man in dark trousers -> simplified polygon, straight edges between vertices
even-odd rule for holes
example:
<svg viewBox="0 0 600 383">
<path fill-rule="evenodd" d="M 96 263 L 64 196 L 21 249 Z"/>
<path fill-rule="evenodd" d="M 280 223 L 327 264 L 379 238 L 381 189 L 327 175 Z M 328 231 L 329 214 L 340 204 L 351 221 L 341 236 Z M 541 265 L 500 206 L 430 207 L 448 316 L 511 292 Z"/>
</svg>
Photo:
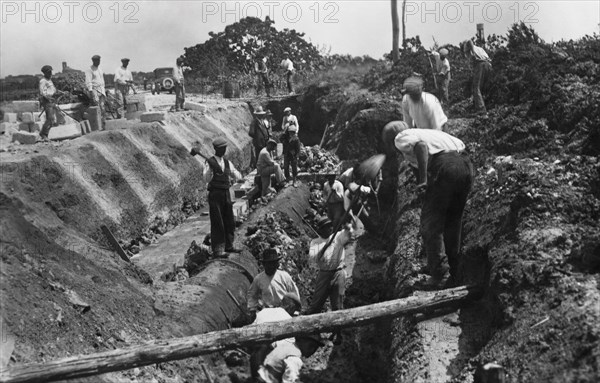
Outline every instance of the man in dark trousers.
<svg viewBox="0 0 600 383">
<path fill-rule="evenodd" d="M 269 123 L 267 119 L 267 114 L 260 105 L 255 109 L 254 115 L 255 117 L 250 126 L 249 131 L 249 135 L 252 139 L 253 143 L 254 151 L 251 162 L 251 168 L 256 167 L 257 160 L 260 152 L 266 145 L 270 137 L 270 128 Z"/>
<path fill-rule="evenodd" d="M 417 192 L 424 196 L 421 214 L 421 233 L 423 238 L 429 271 L 431 276 L 421 288 L 425 289 L 443 289 L 456 282 L 458 258 L 461 242 L 462 218 L 468 195 L 472 186 L 473 172 L 471 161 L 464 152 L 465 146 L 461 140 L 442 131 L 429 129 L 410 129 L 402 122 L 391 128 L 398 132 L 394 140 L 395 146 L 409 164 L 417 170 Z"/>
<path fill-rule="evenodd" d="M 51 79 L 53 70 L 51 66 L 45 65 L 40 69 L 45 76 L 39 81 L 40 103 L 41 107 L 44 109 L 46 116 L 46 120 L 40 133 L 41 140 L 47 140 L 49 132 L 51 128 L 58 125 L 56 114 L 56 101 L 55 96 L 63 93 L 56 89 Z"/>
<path fill-rule="evenodd" d="M 238 253 L 242 251 L 233 247 L 234 240 L 235 222 L 233 211 L 233 206 L 229 189 L 234 180 L 239 180 L 243 179 L 242 175 L 237 171 L 233 164 L 223 157 L 226 151 L 227 146 L 227 142 L 223 137 L 218 137 L 213 142 L 213 146 L 215 150 L 215 155 L 207 160 L 207 164 L 204 167 L 204 179 L 207 184 L 209 209 L 211 228 L 211 244 L 214 256 L 222 258 L 228 257 L 226 253 Z M 192 147 L 191 155 L 196 155 L 201 153 Z"/>
</svg>

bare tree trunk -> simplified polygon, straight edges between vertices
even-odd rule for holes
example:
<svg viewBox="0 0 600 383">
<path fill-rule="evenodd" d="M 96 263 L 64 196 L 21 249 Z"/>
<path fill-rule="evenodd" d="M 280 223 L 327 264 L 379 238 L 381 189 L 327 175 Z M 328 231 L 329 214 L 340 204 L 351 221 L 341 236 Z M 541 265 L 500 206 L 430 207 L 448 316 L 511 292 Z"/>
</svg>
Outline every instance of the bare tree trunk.
<svg viewBox="0 0 600 383">
<path fill-rule="evenodd" d="M 392 46 L 393 44 L 392 51 L 392 60 L 394 64 L 398 62 L 399 58 L 399 22 L 398 17 L 397 0 L 391 0 L 391 5 L 392 27 L 393 37 Z"/>
<path fill-rule="evenodd" d="M 406 0 L 403 0 L 402 9 L 402 47 L 405 48 L 406 48 Z"/>
</svg>

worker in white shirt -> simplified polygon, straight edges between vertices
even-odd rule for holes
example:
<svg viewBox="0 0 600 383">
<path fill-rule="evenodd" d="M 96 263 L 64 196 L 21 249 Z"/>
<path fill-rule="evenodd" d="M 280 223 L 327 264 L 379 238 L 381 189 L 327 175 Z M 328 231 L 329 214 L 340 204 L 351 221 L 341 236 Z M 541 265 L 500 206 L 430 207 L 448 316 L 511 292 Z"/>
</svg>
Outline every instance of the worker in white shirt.
<svg viewBox="0 0 600 383">
<path fill-rule="evenodd" d="M 321 347 L 325 345 L 319 335 L 302 335 L 296 337 L 293 343 L 287 342 L 277 346 L 266 357 L 258 372 L 259 376 L 259 382 L 266 383 L 295 383 L 299 381 L 300 371 L 303 365 L 302 357 L 310 357 Z"/>
<path fill-rule="evenodd" d="M 441 104 L 437 98 L 432 94 L 423 91 L 423 80 L 419 77 L 414 76 L 406 79 L 404 82 L 402 91 L 404 94 L 401 105 L 402 109 L 403 118 L 407 125 L 411 128 L 443 130 L 443 126 L 448 120 L 442 109 Z"/>
<path fill-rule="evenodd" d="M 47 140 L 51 128 L 58 125 L 56 113 L 57 113 L 57 109 L 55 96 L 64 93 L 56 89 L 51 79 L 53 68 L 49 65 L 45 65 L 40 69 L 45 76 L 39 81 L 40 105 L 44 111 L 46 116 L 46 120 L 43 125 L 40 134 L 41 140 Z"/>
<path fill-rule="evenodd" d="M 126 97 L 129 92 L 129 88 L 133 83 L 133 77 L 131 72 L 128 67 L 130 60 L 129 58 L 121 58 L 122 66 L 116 69 L 114 77 L 115 88 L 116 96 L 118 104 L 117 113 L 117 118 L 123 118 L 125 109 L 127 106 L 127 101 Z"/>
<path fill-rule="evenodd" d="M 218 137 L 213 142 L 213 146 L 215 150 L 215 155 L 207 160 L 203 173 L 204 179 L 207 185 L 208 195 L 209 212 L 211 227 L 211 245 L 214 257 L 226 258 L 228 253 L 238 253 L 242 250 L 234 248 L 235 221 L 233 211 L 233 204 L 231 200 L 230 188 L 234 181 L 238 181 L 243 179 L 242 175 L 238 172 L 232 163 L 223 157 L 226 151 L 227 146 L 227 142 L 223 137 Z M 190 155 L 201 154 L 196 148 L 192 148 Z"/>
<path fill-rule="evenodd" d="M 292 114 L 292 110 L 289 106 L 284 109 L 284 115 L 282 121 L 281 128 L 284 133 L 285 133 L 290 125 L 293 121 L 298 130 L 297 133 L 299 133 L 299 125 L 298 120 L 296 116 Z"/>
<path fill-rule="evenodd" d="M 476 113 L 481 113 L 483 114 L 487 112 L 481 91 L 481 88 L 487 79 L 492 69 L 491 60 L 486 52 L 483 48 L 474 45 L 473 41 L 469 40 L 464 43 L 465 54 L 472 59 L 473 77 L 472 84 L 473 106 Z"/>
<path fill-rule="evenodd" d="M 284 72 L 285 73 L 288 91 L 291 94 L 293 94 L 293 78 L 294 66 L 292 61 L 290 60 L 288 52 L 284 52 L 283 57 L 284 57 L 280 65 Z"/>
<path fill-rule="evenodd" d="M 106 94 L 104 76 L 103 72 L 99 67 L 101 59 L 100 55 L 94 55 L 92 58 L 92 65 L 85 70 L 85 75 L 86 87 L 93 106 L 98 106 L 100 111 L 103 129 L 105 125 L 106 115 L 105 106 Z"/>
<path fill-rule="evenodd" d="M 436 52 L 434 51 L 430 53 L 434 58 L 436 63 L 435 67 L 436 71 L 435 75 L 437 80 L 438 90 L 438 95 L 441 102 L 447 104 L 449 101 L 449 84 L 451 79 L 450 66 L 449 61 L 447 57 L 449 53 L 447 49 L 443 48 Z"/>
<path fill-rule="evenodd" d="M 176 98 L 175 103 L 175 111 L 184 110 L 185 94 L 185 84 L 183 72 L 183 60 L 180 56 L 176 60 L 176 65 L 173 69 L 174 90 Z"/>
</svg>

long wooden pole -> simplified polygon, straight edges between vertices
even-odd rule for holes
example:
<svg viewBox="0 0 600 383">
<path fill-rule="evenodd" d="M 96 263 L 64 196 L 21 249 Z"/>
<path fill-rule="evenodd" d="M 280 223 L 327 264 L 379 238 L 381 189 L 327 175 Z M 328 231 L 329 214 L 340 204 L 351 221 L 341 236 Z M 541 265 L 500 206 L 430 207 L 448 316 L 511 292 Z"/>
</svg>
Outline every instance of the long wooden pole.
<svg viewBox="0 0 600 383">
<path fill-rule="evenodd" d="M 83 377 L 175 360 L 193 357 L 218 351 L 269 342 L 308 333 L 329 331 L 341 328 L 365 325 L 382 319 L 427 311 L 463 302 L 480 295 L 479 288 L 462 286 L 456 288 L 432 292 L 428 292 L 406 298 L 383 302 L 365 306 L 313 315 L 302 316 L 279 322 L 250 325 L 245 327 L 212 332 L 193 336 L 147 342 L 136 346 L 93 354 L 65 358 L 46 363 L 17 365 L 0 371 L 0 383 L 52 381 Z"/>
</svg>

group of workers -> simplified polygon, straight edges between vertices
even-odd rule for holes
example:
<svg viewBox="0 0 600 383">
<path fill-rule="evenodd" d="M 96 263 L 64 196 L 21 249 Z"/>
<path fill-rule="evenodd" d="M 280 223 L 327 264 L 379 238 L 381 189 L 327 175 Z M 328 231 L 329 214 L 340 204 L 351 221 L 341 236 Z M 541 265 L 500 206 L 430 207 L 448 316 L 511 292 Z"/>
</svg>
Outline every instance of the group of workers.
<svg viewBox="0 0 600 383">
<path fill-rule="evenodd" d="M 263 86 L 264 86 L 267 97 L 271 97 L 270 91 L 273 85 L 270 79 L 267 61 L 267 56 L 259 52 L 256 56 L 254 65 L 254 69 L 257 76 L 257 94 L 260 94 Z M 294 93 L 293 84 L 293 77 L 295 69 L 288 52 L 283 52 L 283 58 L 279 66 L 286 78 L 287 89 L 290 95 Z"/>
</svg>

